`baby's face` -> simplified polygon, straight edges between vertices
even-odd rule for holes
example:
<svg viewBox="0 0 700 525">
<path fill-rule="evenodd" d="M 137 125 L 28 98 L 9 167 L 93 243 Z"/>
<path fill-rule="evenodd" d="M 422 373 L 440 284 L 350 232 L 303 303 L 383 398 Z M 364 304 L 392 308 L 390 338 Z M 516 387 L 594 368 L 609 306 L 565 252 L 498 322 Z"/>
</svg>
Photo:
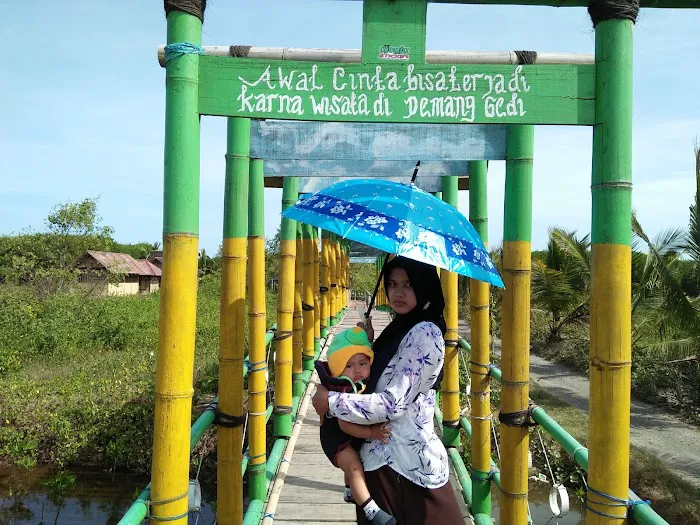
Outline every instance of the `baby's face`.
<svg viewBox="0 0 700 525">
<path fill-rule="evenodd" d="M 343 374 L 350 378 L 355 382 L 364 381 L 370 374 L 370 360 L 366 355 L 358 353 L 352 356 L 347 363 Z"/>
</svg>

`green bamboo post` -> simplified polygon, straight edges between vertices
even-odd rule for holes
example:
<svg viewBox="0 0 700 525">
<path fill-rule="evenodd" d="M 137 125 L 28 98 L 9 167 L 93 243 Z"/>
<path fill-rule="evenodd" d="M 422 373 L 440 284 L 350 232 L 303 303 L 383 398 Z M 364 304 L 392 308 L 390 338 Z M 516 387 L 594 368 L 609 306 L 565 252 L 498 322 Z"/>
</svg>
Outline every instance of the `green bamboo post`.
<svg viewBox="0 0 700 525">
<path fill-rule="evenodd" d="M 227 144 L 222 255 L 222 276 L 220 306 L 219 406 L 221 413 L 240 418 L 244 414 L 243 397 L 243 386 L 245 342 L 246 253 L 247 243 L 250 125 L 250 118 L 228 118 L 227 123 Z M 242 474 L 241 470 L 242 458 L 243 425 L 231 427 L 221 425 L 217 429 L 217 507 L 221 513 L 221 524 L 232 525 L 241 522 L 243 514 Z"/>
<path fill-rule="evenodd" d="M 187 523 L 187 494 L 189 479 L 189 446 L 193 385 L 197 291 L 199 215 L 200 133 L 198 109 L 199 76 L 199 55 L 194 54 L 170 60 L 166 65 L 166 87 L 163 245 L 164 257 L 162 277 L 157 361 L 155 385 L 155 406 L 152 472 L 151 524 L 166 519 L 175 525 Z M 166 2 L 168 44 L 187 42 L 201 45 L 202 19 L 174 8 Z"/>
<path fill-rule="evenodd" d="M 443 441 L 446 447 L 460 447 L 460 440 L 459 422 L 460 412 L 459 390 L 458 327 L 458 295 L 457 291 L 458 279 L 456 272 L 442 271 L 440 277 L 445 303 L 444 315 L 447 327 L 445 338 L 444 378 L 442 383 Z M 454 207 L 458 207 L 458 177 L 442 177 L 442 184 L 443 201 Z"/>
<path fill-rule="evenodd" d="M 590 461 L 587 524 L 617 524 L 623 521 L 628 509 L 619 502 L 628 500 L 630 429 L 631 351 L 631 228 L 633 37 L 633 25 L 637 15 L 634 2 L 628 1 L 628 13 L 633 19 L 593 19 L 595 27 L 596 99 L 596 124 L 593 131 L 592 216 L 592 272 L 590 346 L 590 408 L 589 439 Z M 610 13 L 619 13 L 620 6 L 608 1 L 600 1 L 597 14 L 590 10 L 592 19 L 608 6 Z M 608 18 L 621 15 L 605 14 Z"/>
<path fill-rule="evenodd" d="M 248 380 L 249 431 L 250 457 L 248 468 L 249 482 L 249 492 L 251 499 L 265 500 L 266 492 L 266 396 L 267 388 L 265 371 L 267 367 L 265 337 L 265 269 L 264 250 L 265 246 L 264 229 L 264 176 L 263 161 L 259 159 L 251 159 L 250 164 L 249 195 L 248 254 L 249 266 L 248 277 L 249 307 L 249 352 L 251 364 Z"/>
<path fill-rule="evenodd" d="M 532 181 L 534 138 L 534 126 L 512 125 L 508 127 L 505 193 L 504 240 L 503 247 L 503 272 L 505 288 L 503 301 L 502 342 L 502 359 L 503 381 L 500 417 L 501 423 L 501 506 L 503 523 L 527 523 L 528 515 L 527 495 L 528 491 L 528 428 L 511 421 L 528 409 L 529 383 L 530 293 L 532 208 Z"/>
<path fill-rule="evenodd" d="M 491 515 L 491 484 L 490 480 L 491 462 L 491 427 L 490 379 L 488 373 L 489 357 L 489 287 L 487 283 L 470 278 L 470 318 L 472 349 L 471 368 L 471 400 L 473 424 L 473 432 L 471 438 L 472 456 L 472 510 L 474 514 Z M 470 161 L 469 166 L 469 219 L 484 243 L 488 248 L 487 167 L 487 161 Z"/>
<path fill-rule="evenodd" d="M 279 287 L 277 309 L 278 336 L 276 344 L 275 371 L 275 404 L 274 437 L 291 437 L 292 423 L 291 417 L 293 392 L 292 379 L 292 369 L 293 349 L 292 345 L 294 301 L 296 247 L 296 221 L 282 217 L 280 232 L 280 262 Z M 282 208 L 284 210 L 295 204 L 298 198 L 298 179 L 294 177 L 283 177 L 283 185 Z"/>
</svg>

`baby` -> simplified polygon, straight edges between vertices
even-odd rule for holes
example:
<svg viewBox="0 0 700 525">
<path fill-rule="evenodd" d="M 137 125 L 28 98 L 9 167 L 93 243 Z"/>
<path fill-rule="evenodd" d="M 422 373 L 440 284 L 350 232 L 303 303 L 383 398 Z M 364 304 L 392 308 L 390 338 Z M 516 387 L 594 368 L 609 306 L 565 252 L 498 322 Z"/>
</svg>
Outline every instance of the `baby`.
<svg viewBox="0 0 700 525">
<path fill-rule="evenodd" d="M 344 500 L 349 503 L 361 502 L 360 506 L 364 512 L 367 519 L 372 525 L 397 525 L 395 518 L 380 508 L 370 496 L 365 480 L 363 467 L 358 452 L 353 445 L 360 445 L 357 439 L 353 444 L 353 437 L 360 440 L 377 439 L 387 443 L 391 434 L 387 423 L 371 425 L 359 425 L 327 416 L 321 420 L 320 439 L 324 452 L 333 464 L 344 472 L 345 486 Z M 366 333 L 360 326 L 340 332 L 334 336 L 327 352 L 327 361 L 315 363 L 321 383 L 330 390 L 340 392 L 362 394 L 365 389 L 364 381 L 370 376 L 370 367 L 375 357 Z"/>
</svg>

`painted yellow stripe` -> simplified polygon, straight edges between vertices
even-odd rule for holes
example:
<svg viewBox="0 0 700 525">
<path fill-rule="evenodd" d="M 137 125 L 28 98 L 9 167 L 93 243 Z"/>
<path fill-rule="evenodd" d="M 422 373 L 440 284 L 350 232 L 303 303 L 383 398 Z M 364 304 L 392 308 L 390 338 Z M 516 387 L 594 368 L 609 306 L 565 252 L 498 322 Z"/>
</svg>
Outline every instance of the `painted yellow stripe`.
<svg viewBox="0 0 700 525">
<path fill-rule="evenodd" d="M 249 237 L 248 242 L 249 265 L 248 272 L 248 291 L 250 295 L 249 306 L 249 349 L 251 368 L 248 378 L 249 427 L 250 461 L 251 466 L 262 464 L 266 462 L 266 441 L 265 437 L 266 425 L 266 377 L 265 373 L 266 357 L 265 336 L 266 332 L 265 303 L 265 286 L 264 255 L 265 241 L 264 237 Z"/>
<path fill-rule="evenodd" d="M 590 388 L 589 453 L 589 486 L 598 491 L 623 499 L 628 499 L 629 474 L 631 363 L 631 249 L 629 245 L 609 244 L 593 244 L 592 249 L 591 341 Z M 611 507 L 599 504 L 612 502 L 589 492 L 589 504 L 592 509 L 609 514 L 624 516 L 626 510 L 622 507 Z M 586 524 L 620 524 L 624 521 L 603 517 L 588 511 Z"/>
<path fill-rule="evenodd" d="M 247 238 L 223 239 L 222 256 L 222 273 L 220 319 L 219 399 L 220 410 L 225 414 L 240 415 L 244 414 L 243 399 L 243 382 L 239 379 L 243 377 L 245 334 L 245 311 L 247 243 Z M 241 446 L 243 426 L 232 428 L 218 427 L 217 454 L 219 468 L 217 470 L 217 506 L 220 516 L 219 522 L 223 525 L 233 525 L 241 522 L 243 505 L 242 476 L 241 468 L 242 454 Z"/>
<path fill-rule="evenodd" d="M 501 412 L 510 413 L 528 409 L 529 383 L 530 289 L 531 245 L 526 241 L 504 241 L 503 250 L 503 268 L 505 289 L 503 298 L 502 343 L 502 366 L 503 378 Z M 514 524 L 527 523 L 528 461 L 528 429 L 501 424 L 501 478 L 502 490 L 501 503 L 503 523 Z"/>
<path fill-rule="evenodd" d="M 161 288 L 159 334 L 155 392 L 155 414 L 151 501 L 159 501 L 174 498 L 187 493 L 189 474 L 189 441 L 191 421 L 192 383 L 195 345 L 198 255 L 198 238 L 192 235 L 166 234 L 164 238 L 164 256 Z M 169 517 L 181 515 L 188 510 L 187 496 L 170 503 L 152 506 L 151 511 L 154 517 Z M 188 521 L 185 517 L 168 523 L 183 525 Z"/>
</svg>

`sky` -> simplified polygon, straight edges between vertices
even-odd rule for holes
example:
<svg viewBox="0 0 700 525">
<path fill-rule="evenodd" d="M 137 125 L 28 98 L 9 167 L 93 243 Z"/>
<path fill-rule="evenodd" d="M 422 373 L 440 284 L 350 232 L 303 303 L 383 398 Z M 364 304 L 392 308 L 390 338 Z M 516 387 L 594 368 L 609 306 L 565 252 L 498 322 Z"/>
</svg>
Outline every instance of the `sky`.
<svg viewBox="0 0 700 525">
<path fill-rule="evenodd" d="M 161 241 L 162 225 L 164 107 L 165 103 L 164 70 L 157 65 L 157 46 L 164 43 L 166 28 L 162 1 L 108 0 L 22 1 L 1 0 L 0 34 L 5 42 L 0 87 L 0 234 L 18 233 L 30 227 L 42 231 L 47 213 L 58 203 L 98 196 L 103 224 L 112 226 L 119 242 Z M 696 67 L 700 50 L 700 10 L 642 10 L 635 31 L 633 163 L 633 206 L 646 232 L 653 234 L 670 227 L 686 227 L 695 188 L 693 143 L 700 134 L 700 68 Z M 585 8 L 566 8 L 431 4 L 428 9 L 427 42 L 428 50 L 502 50 L 524 49 L 548 52 L 594 53 L 594 32 Z M 243 45 L 318 48 L 360 48 L 361 42 L 362 3 L 349 1 L 271 0 L 208 0 L 202 45 Z M 543 126 L 536 129 L 533 200 L 533 249 L 546 248 L 548 229 L 553 226 L 589 233 L 591 220 L 590 184 L 592 128 Z M 203 117 L 201 133 L 200 247 L 215 253 L 221 241 L 226 137 L 225 118 Z M 496 246 L 502 241 L 505 162 L 491 162 L 489 169 L 489 245 Z M 275 234 L 280 220 L 281 190 L 267 189 L 265 227 L 268 237 Z M 459 209 L 468 216 L 468 195 L 462 191 Z"/>
</svg>

